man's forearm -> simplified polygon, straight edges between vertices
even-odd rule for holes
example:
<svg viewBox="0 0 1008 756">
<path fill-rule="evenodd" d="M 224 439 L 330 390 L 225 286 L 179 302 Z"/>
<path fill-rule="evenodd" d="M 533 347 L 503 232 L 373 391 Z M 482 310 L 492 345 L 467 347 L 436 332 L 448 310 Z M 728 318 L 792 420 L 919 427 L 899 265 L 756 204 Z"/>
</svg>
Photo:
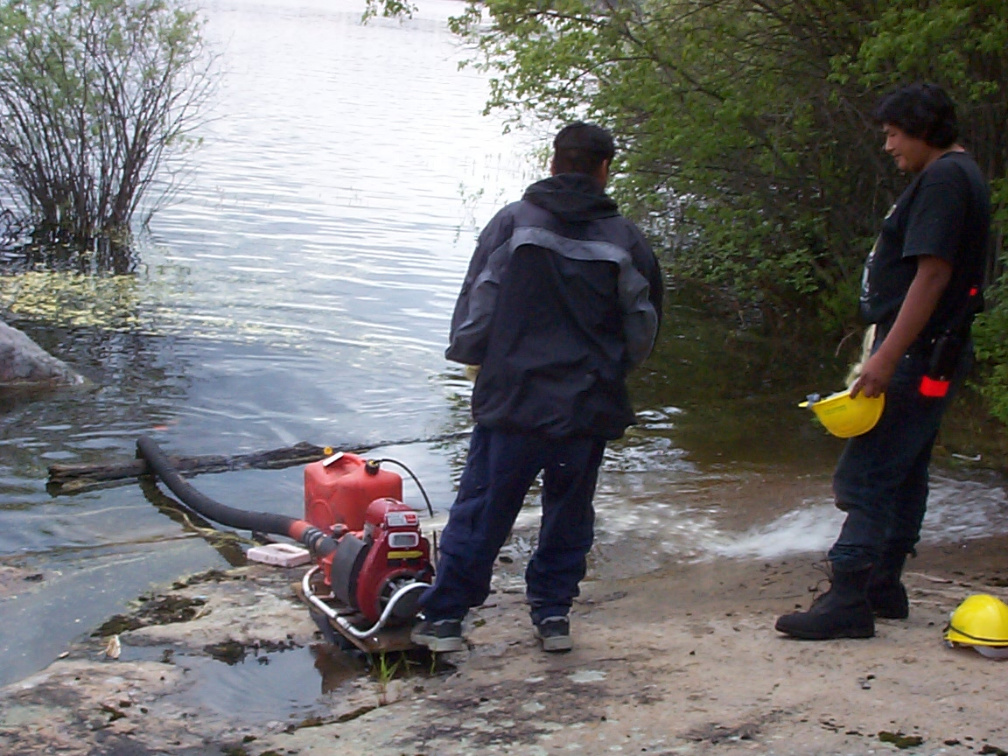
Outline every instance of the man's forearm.
<svg viewBox="0 0 1008 756">
<path fill-rule="evenodd" d="M 952 265 L 936 257 L 926 256 L 919 258 L 917 271 L 894 323 L 879 347 L 865 363 L 861 373 L 851 386 L 851 394 L 855 396 L 862 392 L 870 398 L 885 392 L 898 363 L 926 326 L 951 278 Z"/>
</svg>

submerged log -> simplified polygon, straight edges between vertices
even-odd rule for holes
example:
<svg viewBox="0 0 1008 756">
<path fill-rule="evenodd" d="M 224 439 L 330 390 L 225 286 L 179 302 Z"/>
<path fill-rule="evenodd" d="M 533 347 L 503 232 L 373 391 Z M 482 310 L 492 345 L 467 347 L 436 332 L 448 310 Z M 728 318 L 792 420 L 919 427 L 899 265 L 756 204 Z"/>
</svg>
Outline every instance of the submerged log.
<svg viewBox="0 0 1008 756">
<path fill-rule="evenodd" d="M 313 462 L 323 458 L 334 449 L 300 442 L 292 446 L 271 450 L 235 455 L 169 456 L 171 464 L 183 476 L 248 469 L 280 469 Z M 51 495 L 68 494 L 125 484 L 140 476 L 152 474 L 145 460 L 136 459 L 128 461 L 92 464 L 53 464 L 48 468 L 49 478 L 47 489 Z M 431 437 L 397 441 L 387 441 L 336 450 L 359 454 L 378 447 L 422 443 L 433 443 L 457 438 L 470 434 L 468 430 Z"/>
<path fill-rule="evenodd" d="M 325 448 L 305 442 L 301 442 L 290 447 L 237 455 L 169 456 L 173 466 L 183 475 L 193 475 L 247 469 L 280 469 L 300 464 L 306 464 L 326 457 Z M 144 458 L 130 461 L 92 464 L 54 464 L 49 467 L 49 478 L 48 489 L 51 494 L 74 493 L 84 490 L 104 487 L 115 482 L 127 482 L 142 475 L 152 474 Z"/>
</svg>

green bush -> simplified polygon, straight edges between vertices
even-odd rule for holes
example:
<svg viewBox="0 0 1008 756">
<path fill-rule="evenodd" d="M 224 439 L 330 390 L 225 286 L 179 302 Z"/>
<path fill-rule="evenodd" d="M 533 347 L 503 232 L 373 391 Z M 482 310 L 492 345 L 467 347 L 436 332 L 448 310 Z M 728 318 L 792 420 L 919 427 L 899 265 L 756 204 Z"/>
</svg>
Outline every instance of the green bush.
<svg viewBox="0 0 1008 756">
<path fill-rule="evenodd" d="M 989 302 L 987 311 L 978 315 L 973 331 L 979 373 L 977 387 L 987 402 L 990 413 L 1003 423 L 1008 424 L 1008 341 L 1004 338 L 1008 330 L 1008 298 L 1002 285 L 997 293 L 997 298 Z"/>
<path fill-rule="evenodd" d="M 918 79 L 940 83 L 958 104 L 962 139 L 994 186 L 996 250 L 1002 250 L 1008 203 L 1008 78 L 1008 3 L 973 0 L 896 0 L 886 3 L 851 3 L 844 0 L 637 0 L 625 3 L 589 0 L 487 0 L 472 4 L 452 24 L 475 50 L 471 63 L 491 72 L 492 88 L 487 108 L 506 112 L 515 123 L 556 123 L 580 116 L 610 126 L 621 143 L 611 187 L 626 209 L 649 229 L 667 272 L 680 281 L 694 280 L 716 291 L 739 312 L 760 311 L 758 321 L 772 328 L 816 330 L 845 345 L 857 331 L 856 299 L 863 263 L 884 215 L 907 183 L 882 149 L 883 135 L 868 115 L 882 93 Z M 1003 337 L 1008 320 L 1008 293 L 1004 284 L 992 288 L 990 309 L 976 325 L 985 394 L 997 416 L 1008 421 L 1008 348 Z M 990 274 L 998 282 L 1003 267 L 1000 260 Z"/>
<path fill-rule="evenodd" d="M 622 143 L 612 188 L 630 212 L 647 224 L 671 274 L 712 284 L 743 306 L 761 307 L 769 324 L 811 317 L 837 335 L 853 330 L 860 270 L 883 216 L 906 183 L 882 150 L 882 135 L 867 115 L 881 93 L 915 78 L 939 81 L 961 105 L 964 138 L 991 179 L 1004 176 L 1008 151 L 1008 84 L 1000 73 L 1008 68 L 1008 4 L 957 0 L 900 0 L 882 5 L 829 0 L 643 0 L 629 4 L 587 0 L 485 0 L 454 21 L 455 29 L 476 47 L 474 63 L 491 72 L 493 84 L 488 108 L 504 110 L 517 122 L 591 118 L 611 127 Z"/>
<path fill-rule="evenodd" d="M 128 235 L 131 221 L 143 200 L 149 213 L 176 188 L 181 169 L 176 159 L 196 142 L 192 133 L 212 84 L 212 57 L 205 54 L 200 19 L 179 0 L 6 0 L 0 4 L 0 181 L 4 187 L 2 210 L 34 227 L 36 239 L 87 243 L 96 238 Z"/>
</svg>

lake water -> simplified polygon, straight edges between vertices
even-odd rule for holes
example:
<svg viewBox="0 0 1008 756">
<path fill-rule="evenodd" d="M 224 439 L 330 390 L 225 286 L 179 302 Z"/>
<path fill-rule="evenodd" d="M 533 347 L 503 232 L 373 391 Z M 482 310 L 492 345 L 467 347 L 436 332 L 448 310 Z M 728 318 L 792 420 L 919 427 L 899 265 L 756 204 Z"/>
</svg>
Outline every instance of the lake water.
<svg viewBox="0 0 1008 756">
<path fill-rule="evenodd" d="M 450 313 L 479 229 L 503 202 L 519 198 L 523 186 L 545 174 L 538 150 L 549 132 L 503 135 L 501 119 L 480 115 L 488 90 L 485 76 L 457 65 L 466 56 L 445 25 L 461 3 L 425 0 L 413 20 L 359 22 L 363 6 L 349 0 L 213 0 L 204 4 L 208 37 L 221 54 L 222 76 L 187 190 L 155 216 L 139 244 L 135 271 L 119 275 L 37 269 L 0 276 L 0 304 L 10 321 L 93 380 L 93 390 L 2 399 L 0 415 L 0 685 L 35 671 L 140 594 L 183 575 L 228 563 L 194 527 L 180 517 L 157 486 L 132 484 L 67 496 L 51 496 L 45 484 L 50 463 L 129 461 L 139 434 L 151 434 L 170 455 L 235 454 L 307 442 L 339 448 L 378 444 L 375 454 L 398 460 L 417 474 L 436 509 L 428 529 L 442 525 L 465 454 L 465 437 L 433 443 L 399 441 L 440 437 L 469 428 L 468 381 L 443 355 Z M 840 523 L 829 494 L 829 473 L 840 447 L 794 405 L 804 394 L 833 386 L 785 386 L 767 377 L 784 373 L 771 348 L 715 329 L 681 297 L 673 296 L 655 358 L 633 380 L 642 422 L 608 452 L 597 496 L 599 534 L 590 576 L 635 574 L 681 559 L 766 558 L 827 549 Z M 937 473 L 925 539 L 965 539 L 1008 530 L 1004 481 L 990 474 Z M 192 482 L 207 495 L 233 506 L 302 516 L 301 469 L 201 475 Z M 538 516 L 531 500 L 508 551 L 524 557 Z M 403 497 L 421 508 L 419 491 L 407 481 Z"/>
</svg>

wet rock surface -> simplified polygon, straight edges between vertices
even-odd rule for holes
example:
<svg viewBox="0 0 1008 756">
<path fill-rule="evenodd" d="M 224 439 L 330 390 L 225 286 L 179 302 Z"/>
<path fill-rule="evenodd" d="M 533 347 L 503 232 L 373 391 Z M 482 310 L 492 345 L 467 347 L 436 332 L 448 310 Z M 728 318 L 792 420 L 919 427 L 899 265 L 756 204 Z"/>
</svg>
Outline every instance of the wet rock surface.
<svg viewBox="0 0 1008 756">
<path fill-rule="evenodd" d="M 20 387 L 39 386 L 80 385 L 85 384 L 85 379 L 65 363 L 49 354 L 22 332 L 0 321 L 0 386 Z"/>
<path fill-rule="evenodd" d="M 325 647 L 293 588 L 302 572 L 257 565 L 187 580 L 137 602 L 133 627 L 108 625 L 122 645 L 117 658 L 109 657 L 110 639 L 100 634 L 74 647 L 43 672 L 0 690 L 0 752 L 7 754 L 372 754 L 382 756 L 490 753 L 819 754 L 908 752 L 918 754 L 990 754 L 1008 751 L 1004 702 L 1008 697 L 1008 664 L 986 659 L 971 649 L 945 648 L 941 633 L 949 613 L 971 592 L 1004 593 L 1004 541 L 984 541 L 930 550 L 911 562 L 906 579 L 912 604 L 909 621 L 879 621 L 875 639 L 812 643 L 787 640 L 772 630 L 776 615 L 808 602 L 820 577 L 809 558 L 769 563 L 731 560 L 682 566 L 630 579 L 587 582 L 571 616 L 576 649 L 566 654 L 543 654 L 533 639 L 521 593 L 519 565 L 503 565 L 489 603 L 470 615 L 468 650 L 433 660 L 423 654 L 365 660 Z M 194 608 L 192 615 L 170 611 L 157 618 L 151 607 Z"/>
</svg>

